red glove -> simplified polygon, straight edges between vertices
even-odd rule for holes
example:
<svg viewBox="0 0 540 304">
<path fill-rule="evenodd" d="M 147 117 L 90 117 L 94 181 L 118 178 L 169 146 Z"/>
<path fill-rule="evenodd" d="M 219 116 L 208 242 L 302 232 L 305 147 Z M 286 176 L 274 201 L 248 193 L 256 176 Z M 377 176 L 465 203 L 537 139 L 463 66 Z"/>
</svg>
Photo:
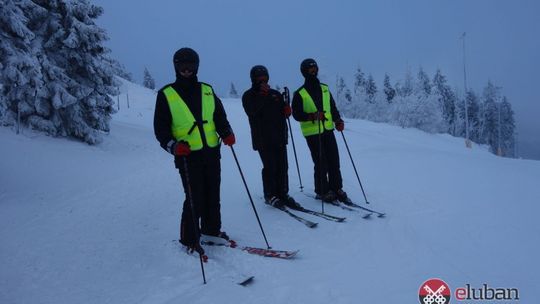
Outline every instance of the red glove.
<svg viewBox="0 0 540 304">
<path fill-rule="evenodd" d="M 234 144 L 235 144 L 235 138 L 234 133 L 232 133 L 223 139 L 223 143 L 226 145 L 231 146 Z"/>
<path fill-rule="evenodd" d="M 292 110 L 290 106 L 289 105 L 285 105 L 283 109 L 283 113 L 287 119 L 288 118 L 291 116 L 292 112 Z"/>
<path fill-rule="evenodd" d="M 308 116 L 308 120 L 315 121 L 315 120 L 319 120 L 324 121 L 325 119 L 324 112 L 317 112 L 313 113 L 309 113 Z"/>
<path fill-rule="evenodd" d="M 344 121 L 340 120 L 341 121 L 337 121 L 335 124 L 335 126 L 336 130 L 342 132 L 344 129 Z"/>
<path fill-rule="evenodd" d="M 174 144 L 173 149 L 173 154 L 176 156 L 185 156 L 189 155 L 191 151 L 188 143 L 182 141 Z"/>
<path fill-rule="evenodd" d="M 268 85 L 269 84 L 264 82 L 260 84 L 259 89 L 260 94 L 264 96 L 267 96 L 269 92 L 270 88 L 270 86 Z"/>
</svg>

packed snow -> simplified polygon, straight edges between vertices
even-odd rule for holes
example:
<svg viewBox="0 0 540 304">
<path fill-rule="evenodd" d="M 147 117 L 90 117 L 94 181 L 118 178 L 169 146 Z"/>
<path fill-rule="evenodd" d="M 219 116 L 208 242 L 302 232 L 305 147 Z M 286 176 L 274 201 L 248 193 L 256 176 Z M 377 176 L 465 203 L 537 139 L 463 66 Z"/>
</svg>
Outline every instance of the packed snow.
<svg viewBox="0 0 540 304">
<path fill-rule="evenodd" d="M 421 283 L 432 277 L 444 279 L 452 289 L 466 285 L 519 288 L 521 303 L 534 303 L 534 293 L 540 286 L 538 276 L 540 249 L 539 241 L 540 162 L 496 157 L 481 146 L 466 148 L 462 139 L 360 120 L 346 120 L 345 135 L 372 208 L 386 212 L 386 218 L 362 219 L 358 214 L 327 205 L 325 212 L 347 218 L 345 223 L 336 223 L 299 213 L 320 225 L 314 229 L 307 228 L 282 212 L 262 203 L 261 163 L 258 154 L 252 150 L 248 123 L 239 99 L 222 99 L 237 139 L 235 149 L 270 244 L 275 249 L 300 250 L 295 259 L 287 260 L 260 257 L 229 248 L 206 248 L 210 260 L 205 266 L 207 284 L 203 285 L 198 257 L 187 254 L 178 244 L 179 218 L 184 197 L 179 176 L 171 156 L 161 149 L 154 137 L 152 126 L 155 92 L 124 80 L 119 111 L 114 115 L 110 133 L 101 144 L 94 146 L 62 138 L 53 138 L 25 129 L 18 135 L 8 128 L 0 128 L 2 147 L 0 168 L 0 303 L 417 303 Z M 222 211 L 223 229 L 241 244 L 261 247 L 265 244 L 230 149 L 222 146 Z M 307 146 L 296 121 L 292 122 L 305 193 L 313 193 L 313 167 Z M 340 134 L 336 133 L 339 145 L 345 189 L 358 204 L 364 200 Z M 300 192 L 292 148 L 289 144 L 289 174 L 291 195 L 307 208 L 320 210 L 320 203 Z M 256 276 L 248 287 L 237 286 L 237 280 L 250 275 Z"/>
</svg>

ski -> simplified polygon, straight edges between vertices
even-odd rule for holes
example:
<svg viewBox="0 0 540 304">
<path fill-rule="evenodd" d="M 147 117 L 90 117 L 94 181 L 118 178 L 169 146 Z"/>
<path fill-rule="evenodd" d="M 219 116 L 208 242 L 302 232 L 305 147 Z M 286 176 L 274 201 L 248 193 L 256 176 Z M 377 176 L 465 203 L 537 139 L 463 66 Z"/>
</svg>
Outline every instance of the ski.
<svg viewBox="0 0 540 304">
<path fill-rule="evenodd" d="M 286 213 L 293 218 L 310 228 L 315 228 L 318 224 L 317 222 L 313 222 L 297 215 L 293 213 L 285 207 L 280 208 L 274 207 L 277 209 L 282 211 Z"/>
<path fill-rule="evenodd" d="M 352 208 L 352 206 L 349 206 L 344 203 L 340 202 L 336 200 L 336 201 L 329 202 L 325 202 L 325 203 L 341 208 L 341 209 L 353 212 L 359 212 L 361 213 L 361 217 L 365 219 L 369 219 L 372 213 L 372 212 L 367 210 L 363 210 L 363 212 L 360 212 L 359 208 Z M 306 196 L 312 198 L 312 199 L 320 201 L 321 200 L 312 195 L 307 193 L 304 193 Z"/>
<path fill-rule="evenodd" d="M 254 278 L 254 276 L 251 276 L 239 282 L 237 282 L 237 284 L 242 286 L 246 286 L 252 282 Z"/>
<path fill-rule="evenodd" d="M 275 258 L 290 259 L 294 257 L 300 250 L 291 251 L 270 249 L 261 248 L 246 246 L 239 246 L 235 241 L 231 240 L 225 241 L 215 241 L 207 239 L 202 239 L 201 242 L 202 245 L 215 246 L 219 246 L 237 249 L 241 250 L 248 253 L 262 256 Z"/>
<path fill-rule="evenodd" d="M 340 217 L 331 215 L 308 209 L 304 208 L 300 209 L 296 209 L 290 208 L 293 210 L 306 213 L 309 214 L 331 221 L 338 222 L 344 222 L 346 218 L 344 217 Z"/>
<path fill-rule="evenodd" d="M 376 211 L 371 209 L 357 204 L 349 200 L 349 202 L 345 202 L 342 204 L 344 204 L 351 207 L 359 209 L 376 214 L 378 218 L 379 217 L 385 217 L 386 213 Z"/>
</svg>

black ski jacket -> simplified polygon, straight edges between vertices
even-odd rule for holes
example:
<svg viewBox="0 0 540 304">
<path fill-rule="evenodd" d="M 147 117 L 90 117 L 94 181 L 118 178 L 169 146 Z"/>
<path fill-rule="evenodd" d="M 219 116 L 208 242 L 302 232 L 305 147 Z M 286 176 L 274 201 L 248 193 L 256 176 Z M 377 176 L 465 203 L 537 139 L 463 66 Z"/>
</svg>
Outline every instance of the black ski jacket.
<svg viewBox="0 0 540 304">
<path fill-rule="evenodd" d="M 259 94 L 255 85 L 243 93 L 242 99 L 242 103 L 245 111 L 248 116 L 251 131 L 252 145 L 254 150 L 259 150 L 271 146 L 283 146 L 287 144 L 288 140 L 288 131 L 284 109 L 285 104 L 280 92 L 276 90 L 270 89 L 268 95 L 264 96 Z"/>
</svg>

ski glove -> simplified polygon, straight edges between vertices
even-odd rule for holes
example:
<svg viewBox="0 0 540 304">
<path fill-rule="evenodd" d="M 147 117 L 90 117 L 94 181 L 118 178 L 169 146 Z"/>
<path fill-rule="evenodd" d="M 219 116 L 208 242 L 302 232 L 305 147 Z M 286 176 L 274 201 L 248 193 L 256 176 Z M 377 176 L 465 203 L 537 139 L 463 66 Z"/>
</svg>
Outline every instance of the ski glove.
<svg viewBox="0 0 540 304">
<path fill-rule="evenodd" d="M 283 113 L 287 119 L 288 118 L 291 116 L 292 112 L 292 110 L 290 106 L 289 105 L 285 105 L 283 109 Z"/>
<path fill-rule="evenodd" d="M 172 150 L 174 155 L 177 156 L 185 156 L 189 155 L 191 151 L 188 143 L 184 141 L 180 141 L 175 143 Z"/>
<path fill-rule="evenodd" d="M 335 126 L 336 130 L 342 132 L 344 129 L 344 121 L 340 120 L 340 121 L 335 122 Z"/>
<path fill-rule="evenodd" d="M 223 139 L 223 143 L 226 145 L 231 146 L 235 144 L 235 138 L 234 133 L 231 133 L 231 134 L 224 138 Z"/>
<path fill-rule="evenodd" d="M 324 112 L 316 112 L 314 113 L 309 113 L 308 116 L 308 120 L 314 121 L 319 120 L 324 121 L 325 119 Z"/>
<path fill-rule="evenodd" d="M 259 85 L 259 93 L 264 96 L 267 96 L 269 92 L 270 88 L 269 84 L 264 82 Z"/>
</svg>

